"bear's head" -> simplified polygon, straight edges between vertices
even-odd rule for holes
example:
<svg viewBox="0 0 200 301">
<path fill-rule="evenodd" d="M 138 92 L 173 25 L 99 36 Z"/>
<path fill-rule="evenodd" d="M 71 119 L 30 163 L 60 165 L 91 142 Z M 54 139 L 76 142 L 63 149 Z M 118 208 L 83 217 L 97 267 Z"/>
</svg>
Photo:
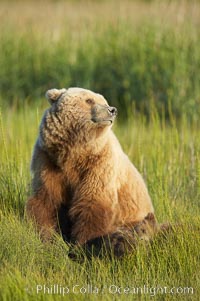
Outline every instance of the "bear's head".
<svg viewBox="0 0 200 301">
<path fill-rule="evenodd" d="M 117 114 L 117 109 L 113 107 L 110 107 L 105 99 L 102 95 L 92 92 L 92 91 L 80 88 L 71 88 L 67 89 L 63 88 L 64 89 L 51 89 L 46 92 L 46 96 L 51 105 L 50 109 L 46 113 L 45 117 L 51 131 L 53 130 L 57 131 L 56 135 L 60 134 L 63 139 L 67 138 L 67 134 L 73 141 L 86 142 L 92 139 L 92 137 L 96 139 L 108 130 L 112 125 L 115 118 Z M 53 129 L 53 123 L 55 124 L 55 128 Z"/>
</svg>

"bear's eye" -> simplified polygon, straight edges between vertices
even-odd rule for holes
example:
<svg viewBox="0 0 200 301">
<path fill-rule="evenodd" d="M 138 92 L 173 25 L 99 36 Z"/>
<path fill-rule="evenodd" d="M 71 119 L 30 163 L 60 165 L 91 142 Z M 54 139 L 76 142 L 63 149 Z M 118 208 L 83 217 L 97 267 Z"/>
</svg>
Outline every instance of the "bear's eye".
<svg viewBox="0 0 200 301">
<path fill-rule="evenodd" d="M 91 105 L 94 104 L 94 100 L 92 99 L 88 99 L 87 98 L 86 103 Z"/>
</svg>

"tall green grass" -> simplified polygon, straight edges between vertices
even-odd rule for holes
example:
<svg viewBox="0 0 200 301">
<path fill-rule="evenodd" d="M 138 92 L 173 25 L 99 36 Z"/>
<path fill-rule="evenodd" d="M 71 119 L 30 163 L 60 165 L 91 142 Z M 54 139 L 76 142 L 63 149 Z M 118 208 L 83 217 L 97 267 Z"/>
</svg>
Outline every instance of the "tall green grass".
<svg viewBox="0 0 200 301">
<path fill-rule="evenodd" d="M 135 28 L 129 24 L 121 25 L 116 29 L 111 27 L 107 29 L 97 37 L 86 35 L 78 44 L 70 42 L 71 38 L 70 33 L 64 32 L 60 38 L 56 41 L 40 38 L 36 35 L 27 33 L 19 36 L 6 32 L 0 39 L 0 83 L 1 97 L 11 104 L 17 100 L 19 104 L 27 97 L 32 101 L 43 94 L 50 87 L 59 87 L 82 86 L 100 92 L 114 105 L 118 106 L 124 114 L 131 103 L 135 103 L 137 109 L 149 114 L 149 103 L 153 101 L 161 115 L 163 108 L 168 112 L 169 103 L 174 114 L 179 117 L 186 111 L 189 117 L 195 115 L 196 119 L 199 113 L 200 75 L 200 30 L 194 30 L 192 36 L 190 32 L 175 32 L 173 28 L 160 29 L 152 24 L 146 24 Z"/>
<path fill-rule="evenodd" d="M 166 239 L 156 238 L 150 246 L 140 245 L 137 251 L 121 260 L 113 261 L 94 259 L 90 262 L 85 261 L 82 265 L 68 260 L 68 248 L 60 237 L 55 237 L 54 244 L 42 244 L 34 228 L 24 217 L 24 205 L 29 192 L 30 175 L 29 168 L 32 147 L 36 138 L 38 125 L 44 108 L 35 106 L 27 106 L 18 111 L 8 109 L 2 112 L 1 118 L 0 153 L 1 162 L 0 167 L 0 258 L 1 265 L 0 272 L 0 300 L 99 300 L 150 300 L 155 288 L 159 291 L 154 295 L 154 300 L 199 300 L 200 263 L 199 250 L 200 237 L 199 233 L 200 225 L 200 166 L 199 155 L 200 151 L 199 132 L 199 127 L 195 120 L 190 124 L 185 117 L 178 124 L 171 115 L 171 126 L 164 118 L 160 118 L 154 107 L 149 122 L 141 115 L 131 114 L 127 123 L 119 123 L 114 126 L 114 130 L 124 149 L 146 180 L 159 222 L 168 221 L 182 224 L 182 228 Z M 37 294 L 37 285 L 53 286 L 53 284 L 70 288 L 70 293 L 63 297 L 57 294 L 48 294 L 43 291 Z M 74 285 L 86 286 L 89 284 L 99 288 L 99 294 L 90 294 L 72 293 Z M 112 293 L 116 289 L 113 285 L 124 288 L 145 287 L 150 289 L 144 294 Z M 183 294 L 176 294 L 164 293 L 164 287 L 168 289 L 175 287 Z M 183 287 L 191 288 L 183 293 Z"/>
<path fill-rule="evenodd" d="M 20 20 L 24 26 L 22 30 L 17 28 L 17 21 L 9 21 L 9 26 L 1 25 L 0 46 L 0 97 L 3 104 L 5 99 L 8 104 L 21 104 L 25 99 L 34 102 L 35 98 L 40 97 L 48 88 L 59 87 L 79 86 L 91 89 L 103 94 L 114 105 L 118 106 L 125 117 L 130 104 L 134 104 L 137 110 L 150 115 L 150 102 L 154 103 L 161 116 L 163 109 L 169 116 L 169 106 L 175 116 L 179 117 L 186 112 L 188 117 L 198 119 L 200 104 L 199 100 L 200 88 L 200 35 L 199 24 L 194 14 L 194 10 L 200 11 L 200 6 L 196 3 L 188 7 L 187 2 L 175 2 L 172 13 L 170 5 L 166 1 L 163 9 L 160 3 L 161 13 L 165 9 L 169 14 L 168 18 L 160 17 L 158 12 L 153 11 L 153 4 L 144 3 L 137 7 L 126 1 L 121 8 L 121 14 L 115 11 L 113 1 L 108 1 L 101 4 L 93 3 L 93 10 L 98 13 L 95 19 L 90 0 L 81 13 L 79 4 L 72 4 L 67 6 L 61 1 L 57 5 L 48 3 L 46 8 L 53 11 L 44 18 L 50 27 L 41 32 L 35 26 L 39 22 L 38 11 L 30 4 L 32 11 L 32 19 L 29 11 L 27 12 L 30 19 L 23 21 L 24 14 Z M 144 12 L 149 11 L 150 16 L 136 22 L 136 10 Z M 69 12 L 64 19 L 65 13 L 57 11 L 63 7 L 76 17 L 74 23 L 70 18 Z M 177 15 L 185 20 L 181 23 L 177 20 L 170 19 L 170 15 Z M 190 10 L 194 20 L 189 15 Z M 52 30 L 52 21 L 55 28 Z M 88 8 L 89 13 L 85 14 Z M 12 9 L 11 4 L 8 9 Z M 188 14 L 184 11 L 188 9 Z M 55 18 L 52 12 L 55 12 Z"/>
</svg>

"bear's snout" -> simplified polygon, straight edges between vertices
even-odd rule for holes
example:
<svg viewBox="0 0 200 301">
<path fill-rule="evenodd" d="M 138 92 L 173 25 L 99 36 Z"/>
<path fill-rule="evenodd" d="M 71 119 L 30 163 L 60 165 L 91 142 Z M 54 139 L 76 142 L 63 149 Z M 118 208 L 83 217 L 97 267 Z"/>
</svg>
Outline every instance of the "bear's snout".
<svg viewBox="0 0 200 301">
<path fill-rule="evenodd" d="M 108 107 L 108 111 L 111 116 L 116 116 L 117 114 L 117 108 L 113 107 Z"/>
<path fill-rule="evenodd" d="M 96 123 L 108 124 L 112 124 L 117 114 L 117 109 L 114 107 L 109 106 L 105 105 L 97 104 L 92 108 L 92 121 Z"/>
</svg>

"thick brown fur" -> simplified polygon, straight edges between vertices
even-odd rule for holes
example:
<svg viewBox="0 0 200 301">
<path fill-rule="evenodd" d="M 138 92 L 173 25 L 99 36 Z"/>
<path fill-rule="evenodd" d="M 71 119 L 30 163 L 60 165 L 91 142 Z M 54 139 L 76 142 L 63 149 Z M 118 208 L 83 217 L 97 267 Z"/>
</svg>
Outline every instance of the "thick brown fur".
<svg viewBox="0 0 200 301">
<path fill-rule="evenodd" d="M 43 240 L 49 240 L 55 231 L 61 231 L 66 240 L 82 245 L 93 239 L 114 233 L 121 227 L 126 231 L 145 219 L 148 214 L 154 212 L 151 200 L 144 182 L 140 174 L 124 153 L 116 137 L 111 129 L 116 113 L 116 109 L 109 106 L 104 97 L 91 91 L 78 88 L 60 89 L 54 89 L 47 91 L 46 95 L 51 105 L 46 111 L 41 122 L 39 135 L 35 145 L 32 158 L 31 169 L 33 174 L 32 189 L 32 195 L 29 199 L 26 207 L 27 215 L 34 220 Z"/>
</svg>

